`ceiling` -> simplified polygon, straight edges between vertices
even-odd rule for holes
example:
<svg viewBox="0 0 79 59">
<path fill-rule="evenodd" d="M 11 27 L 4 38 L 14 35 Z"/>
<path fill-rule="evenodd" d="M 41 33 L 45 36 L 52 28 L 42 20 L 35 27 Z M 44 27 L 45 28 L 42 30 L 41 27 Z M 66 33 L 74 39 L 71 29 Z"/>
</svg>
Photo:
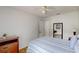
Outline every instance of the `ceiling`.
<svg viewBox="0 0 79 59">
<path fill-rule="evenodd" d="M 43 14 L 41 8 L 43 7 L 41 6 L 15 6 L 12 8 L 15 8 L 25 12 L 28 13 L 41 17 L 48 17 L 61 14 L 73 11 L 78 10 L 79 8 L 78 6 L 46 6 L 48 7 L 48 11 L 47 14 Z"/>
</svg>

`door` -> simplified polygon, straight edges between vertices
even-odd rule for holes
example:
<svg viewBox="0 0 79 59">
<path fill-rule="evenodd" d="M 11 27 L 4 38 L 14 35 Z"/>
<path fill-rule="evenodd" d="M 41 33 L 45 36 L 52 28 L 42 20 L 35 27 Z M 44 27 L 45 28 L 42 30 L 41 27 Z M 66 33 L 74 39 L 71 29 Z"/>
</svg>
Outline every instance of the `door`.
<svg viewBox="0 0 79 59">
<path fill-rule="evenodd" d="M 39 25 L 38 29 L 39 37 L 45 36 L 44 35 L 44 21 L 39 21 Z"/>
</svg>

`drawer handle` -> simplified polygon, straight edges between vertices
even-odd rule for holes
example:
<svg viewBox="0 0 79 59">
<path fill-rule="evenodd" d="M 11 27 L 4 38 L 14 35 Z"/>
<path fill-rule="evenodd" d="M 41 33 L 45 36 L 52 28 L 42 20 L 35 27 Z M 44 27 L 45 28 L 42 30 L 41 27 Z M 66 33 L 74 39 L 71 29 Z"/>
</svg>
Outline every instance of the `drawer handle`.
<svg viewBox="0 0 79 59">
<path fill-rule="evenodd" d="M 3 47 L 3 49 L 7 49 L 9 47 Z"/>
</svg>

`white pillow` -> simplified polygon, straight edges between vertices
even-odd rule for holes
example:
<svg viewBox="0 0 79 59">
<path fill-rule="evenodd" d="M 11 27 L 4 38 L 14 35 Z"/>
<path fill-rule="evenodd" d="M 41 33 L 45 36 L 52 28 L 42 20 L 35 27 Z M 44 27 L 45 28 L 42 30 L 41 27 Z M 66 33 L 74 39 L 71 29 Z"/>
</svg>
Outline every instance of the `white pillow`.
<svg viewBox="0 0 79 59">
<path fill-rule="evenodd" d="M 70 41 L 70 48 L 74 49 L 77 42 L 77 36 L 73 36 Z"/>
</svg>

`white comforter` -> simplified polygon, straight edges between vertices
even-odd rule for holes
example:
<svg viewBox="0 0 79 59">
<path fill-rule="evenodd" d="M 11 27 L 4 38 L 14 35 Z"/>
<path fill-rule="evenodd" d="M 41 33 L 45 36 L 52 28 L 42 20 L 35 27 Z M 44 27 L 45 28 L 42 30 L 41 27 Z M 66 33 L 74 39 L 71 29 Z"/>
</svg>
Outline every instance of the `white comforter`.
<svg viewBox="0 0 79 59">
<path fill-rule="evenodd" d="M 69 47 L 69 42 L 67 41 L 61 40 L 63 39 L 58 39 L 47 37 L 44 37 L 34 40 L 31 41 L 28 48 L 28 52 L 33 53 L 74 53 L 75 51 Z"/>
</svg>

